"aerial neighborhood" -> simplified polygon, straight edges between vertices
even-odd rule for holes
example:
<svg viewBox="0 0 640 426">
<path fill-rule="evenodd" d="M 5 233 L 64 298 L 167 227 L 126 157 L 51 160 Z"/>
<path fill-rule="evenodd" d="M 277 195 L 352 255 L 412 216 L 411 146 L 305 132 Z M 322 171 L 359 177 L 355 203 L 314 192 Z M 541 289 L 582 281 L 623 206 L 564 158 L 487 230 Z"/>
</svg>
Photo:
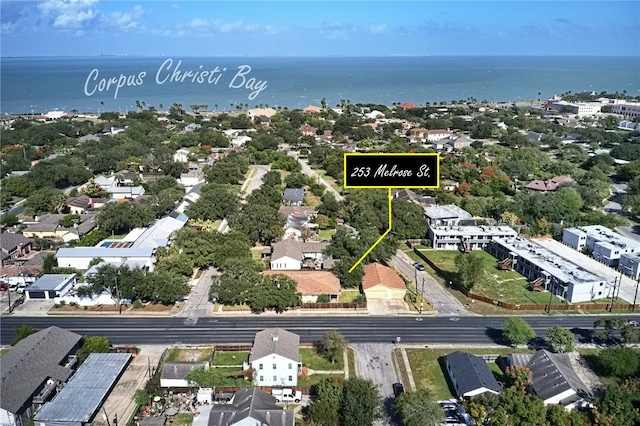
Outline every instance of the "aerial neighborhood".
<svg viewBox="0 0 640 426">
<path fill-rule="evenodd" d="M 3 313 L 1 371 L 0 426 L 150 425 L 211 426 L 376 425 L 631 425 L 640 423 L 640 328 L 636 314 L 640 281 L 640 99 L 623 93 L 567 92 L 548 99 L 515 103 L 468 99 L 420 105 L 407 102 L 390 105 L 322 102 L 299 109 L 240 104 L 230 109 L 205 105 L 146 106 L 142 101 L 134 111 L 92 113 L 54 111 L 1 117 L 0 307 Z M 390 200 L 385 189 L 344 189 L 344 152 L 439 153 L 441 185 L 436 189 L 393 189 Z"/>
</svg>

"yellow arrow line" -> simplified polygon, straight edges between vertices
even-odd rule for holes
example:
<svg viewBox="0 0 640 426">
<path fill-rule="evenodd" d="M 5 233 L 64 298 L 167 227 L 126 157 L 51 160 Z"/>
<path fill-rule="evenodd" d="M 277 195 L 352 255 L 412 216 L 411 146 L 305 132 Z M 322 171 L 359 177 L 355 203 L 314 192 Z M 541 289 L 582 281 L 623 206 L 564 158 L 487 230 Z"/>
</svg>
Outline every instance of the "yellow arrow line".
<svg viewBox="0 0 640 426">
<path fill-rule="evenodd" d="M 364 259 L 380 242 L 392 229 L 392 196 L 391 189 L 389 186 L 388 191 L 388 220 L 389 224 L 388 228 L 368 250 L 364 254 L 350 269 L 349 272 L 350 274 Z"/>
</svg>

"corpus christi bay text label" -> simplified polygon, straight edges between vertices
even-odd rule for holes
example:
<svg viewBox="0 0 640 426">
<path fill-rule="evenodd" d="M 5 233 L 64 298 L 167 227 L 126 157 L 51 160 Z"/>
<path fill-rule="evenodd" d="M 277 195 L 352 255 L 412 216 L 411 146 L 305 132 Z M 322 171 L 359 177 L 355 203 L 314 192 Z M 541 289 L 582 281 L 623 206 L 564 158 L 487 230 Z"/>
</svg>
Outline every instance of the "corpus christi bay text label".
<svg viewBox="0 0 640 426">
<path fill-rule="evenodd" d="M 166 59 L 155 72 L 154 84 L 161 85 L 172 83 L 184 83 L 217 85 L 226 71 L 226 67 L 221 69 L 217 65 L 213 68 L 205 68 L 203 64 L 193 70 L 181 70 L 182 63 L 181 59 L 174 65 L 173 59 Z M 84 86 L 84 92 L 87 97 L 95 94 L 113 92 L 113 96 L 116 100 L 120 89 L 127 87 L 134 87 L 143 85 L 147 76 L 147 71 L 127 75 L 123 74 L 116 76 L 101 77 L 100 70 L 95 67 L 87 76 Z M 250 76 L 252 68 L 248 65 L 240 65 L 229 82 L 228 87 L 232 89 L 244 89 L 249 91 L 248 100 L 254 100 L 267 86 L 267 80 L 259 80 Z"/>
</svg>

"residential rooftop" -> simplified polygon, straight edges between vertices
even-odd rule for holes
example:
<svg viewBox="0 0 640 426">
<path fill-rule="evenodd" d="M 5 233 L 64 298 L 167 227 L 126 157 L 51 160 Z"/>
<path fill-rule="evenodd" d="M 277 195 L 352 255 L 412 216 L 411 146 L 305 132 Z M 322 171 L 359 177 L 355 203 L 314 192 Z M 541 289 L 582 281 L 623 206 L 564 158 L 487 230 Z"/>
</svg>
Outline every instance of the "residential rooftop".
<svg viewBox="0 0 640 426">
<path fill-rule="evenodd" d="M 473 220 L 473 216 L 469 213 L 463 209 L 453 204 L 443 205 L 439 206 L 429 207 L 425 209 L 425 213 L 431 220 L 446 219 L 472 220 Z"/>
<path fill-rule="evenodd" d="M 513 238 L 498 238 L 493 240 L 493 242 L 501 245 L 521 258 L 528 261 L 551 274 L 563 282 L 573 282 L 577 284 L 599 282 L 607 282 L 606 278 L 595 274 L 587 270 L 575 263 L 557 254 L 533 240 L 522 237 L 517 237 Z"/>
<path fill-rule="evenodd" d="M 636 248 L 640 249 L 640 242 L 622 235 L 600 225 L 593 225 L 589 226 L 584 226 L 573 228 L 568 228 L 567 231 L 581 232 L 587 236 L 590 237 L 599 242 L 600 245 L 610 248 Z"/>
<path fill-rule="evenodd" d="M 510 227 L 506 226 L 445 226 L 441 225 L 439 226 L 432 226 L 430 229 L 439 236 L 474 236 L 488 234 L 496 236 L 513 237 L 517 235 L 516 231 Z"/>
</svg>

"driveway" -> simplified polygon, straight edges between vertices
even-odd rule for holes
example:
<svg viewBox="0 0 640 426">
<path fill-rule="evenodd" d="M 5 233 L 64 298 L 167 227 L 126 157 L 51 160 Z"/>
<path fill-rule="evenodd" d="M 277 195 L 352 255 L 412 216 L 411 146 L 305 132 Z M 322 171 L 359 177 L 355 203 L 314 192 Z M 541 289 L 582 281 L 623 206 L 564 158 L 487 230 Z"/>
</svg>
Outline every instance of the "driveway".
<svg viewBox="0 0 640 426">
<path fill-rule="evenodd" d="M 399 249 L 389 262 L 415 284 L 419 292 L 422 291 L 423 296 L 438 312 L 438 316 L 472 316 L 476 315 L 467 310 L 464 305 L 444 288 L 430 275 L 425 271 L 421 272 L 416 270 L 413 266 L 414 261 Z"/>
<path fill-rule="evenodd" d="M 264 176 L 267 172 L 271 170 L 271 165 L 251 165 L 250 168 L 253 169 L 253 175 L 244 189 L 244 192 L 242 197 L 243 199 L 256 189 L 262 185 L 262 180 Z"/>
<path fill-rule="evenodd" d="M 409 312 L 407 305 L 405 301 L 401 299 L 367 299 L 367 310 L 370 315 L 395 315 Z"/>
<path fill-rule="evenodd" d="M 311 168 L 305 160 L 301 159 L 297 156 L 297 152 L 289 151 L 287 154 L 297 159 L 300 164 L 302 168 L 302 172 L 317 181 L 324 185 L 330 193 L 334 196 L 337 201 L 343 201 L 344 197 L 339 194 L 330 184 L 313 170 Z"/>
<path fill-rule="evenodd" d="M 185 325 L 195 325 L 199 317 L 204 317 L 213 315 L 214 304 L 209 299 L 209 290 L 212 276 L 219 275 L 219 273 L 216 268 L 211 267 L 203 272 L 192 291 L 182 311 L 178 316 L 187 318 L 185 321 Z"/>
<path fill-rule="evenodd" d="M 396 346 L 390 342 L 387 344 L 357 344 L 349 345 L 356 351 L 356 372 L 358 376 L 366 379 L 370 379 L 376 385 L 381 396 L 385 402 L 385 410 L 386 418 L 374 423 L 375 426 L 393 425 L 397 424 L 393 418 L 394 416 L 391 406 L 394 400 L 393 395 L 392 384 L 400 381 L 396 373 L 392 359 L 392 351 Z"/>
<path fill-rule="evenodd" d="M 610 202 L 604 207 L 603 212 L 606 213 L 613 213 L 621 215 L 627 217 L 629 212 L 623 211 L 622 207 L 620 203 L 622 198 L 626 193 L 627 185 L 625 184 L 612 184 L 612 185 L 616 191 L 616 196 L 614 200 Z M 609 193 L 612 193 L 611 189 Z"/>
</svg>

